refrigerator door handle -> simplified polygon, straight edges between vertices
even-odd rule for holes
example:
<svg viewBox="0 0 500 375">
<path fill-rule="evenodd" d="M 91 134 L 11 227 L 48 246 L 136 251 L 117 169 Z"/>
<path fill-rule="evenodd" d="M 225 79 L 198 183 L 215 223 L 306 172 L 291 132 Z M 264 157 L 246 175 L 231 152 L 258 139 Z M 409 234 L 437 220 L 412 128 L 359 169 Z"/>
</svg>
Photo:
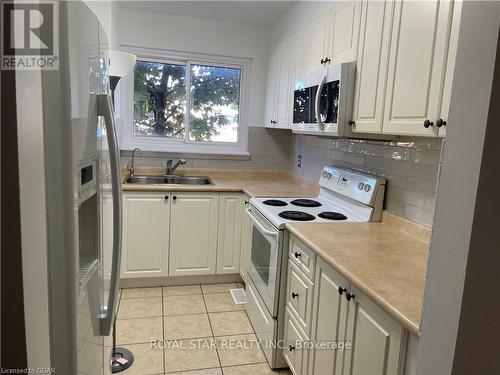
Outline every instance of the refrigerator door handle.
<svg viewBox="0 0 500 375">
<path fill-rule="evenodd" d="M 101 317 L 100 330 L 101 335 L 106 336 L 110 334 L 114 320 L 117 301 L 118 283 L 120 272 L 122 229 L 122 202 L 121 179 L 119 152 L 113 108 L 111 97 L 107 94 L 99 94 L 97 97 L 98 115 L 103 116 L 105 123 L 109 152 L 110 165 L 112 188 L 112 196 L 113 202 L 112 206 L 113 218 L 113 244 L 112 249 L 111 272 L 108 300 Z"/>
</svg>

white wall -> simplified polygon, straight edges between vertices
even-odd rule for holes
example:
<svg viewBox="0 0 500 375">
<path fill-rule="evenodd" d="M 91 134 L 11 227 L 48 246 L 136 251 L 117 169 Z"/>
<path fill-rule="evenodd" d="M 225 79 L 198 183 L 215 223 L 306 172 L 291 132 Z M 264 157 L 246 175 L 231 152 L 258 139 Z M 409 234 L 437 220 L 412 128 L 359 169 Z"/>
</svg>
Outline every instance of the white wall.
<svg viewBox="0 0 500 375">
<path fill-rule="evenodd" d="M 417 368 L 417 374 L 451 374 L 452 370 L 459 324 L 461 318 L 462 298 L 473 228 L 474 216 L 481 216 L 481 212 L 476 212 L 476 194 L 478 190 L 482 157 L 496 54 L 500 17 L 500 3 L 492 1 L 478 2 L 463 1 L 463 4 L 449 116 L 449 123 L 454 125 L 447 130 L 443 153 L 441 175 L 440 175 L 435 219 L 428 266 Z M 476 320 L 468 316 L 470 325 L 483 325 L 481 310 L 484 305 L 476 305 Z M 483 284 L 484 290 L 492 294 L 498 294 L 498 285 Z M 498 359 L 474 353 L 474 357 L 494 364 Z M 483 341 L 469 343 L 479 352 L 483 353 Z M 488 241 L 492 238 L 484 237 L 483 246 L 487 247 Z M 488 160 L 493 165 L 498 165 L 497 158 Z M 477 293 L 477 302 L 485 301 Z M 491 337 L 495 337 L 497 331 L 491 330 Z"/>
<path fill-rule="evenodd" d="M 199 18 L 185 17 L 123 8 L 119 8 L 119 15 L 117 19 L 118 43 L 122 45 L 137 46 L 151 48 L 237 57 L 252 58 L 252 65 L 250 75 L 250 85 L 249 126 L 264 126 L 266 74 L 267 70 L 270 27 L 254 26 Z"/>
<path fill-rule="evenodd" d="M 87 5 L 97 17 L 103 28 L 110 44 L 110 48 L 115 49 L 118 47 L 116 41 L 116 25 L 117 7 L 117 3 L 112 1 L 106 0 L 102 0 L 98 1 L 94 0 L 91 1 L 87 0 L 83 0 Z"/>
<path fill-rule="evenodd" d="M 333 1 L 305 1 L 299 2 L 290 9 L 286 14 L 279 18 L 273 26 L 271 32 L 271 46 L 275 46 L 281 41 L 292 34 L 296 33 L 301 27 L 310 22 L 316 17 L 329 8 L 340 6 L 346 2 L 339 1 Z"/>
</svg>

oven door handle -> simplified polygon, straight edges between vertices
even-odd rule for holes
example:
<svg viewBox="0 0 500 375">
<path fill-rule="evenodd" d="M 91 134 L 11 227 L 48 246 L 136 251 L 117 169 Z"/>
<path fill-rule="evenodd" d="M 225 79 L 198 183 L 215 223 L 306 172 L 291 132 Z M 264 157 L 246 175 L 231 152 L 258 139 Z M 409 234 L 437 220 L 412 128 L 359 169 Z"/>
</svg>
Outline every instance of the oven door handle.
<svg viewBox="0 0 500 375">
<path fill-rule="evenodd" d="M 267 229 L 258 221 L 252 213 L 252 212 L 251 208 L 246 208 L 245 211 L 246 213 L 252 221 L 258 228 L 261 232 L 269 236 L 276 237 L 278 237 L 279 233 L 274 232 Z"/>
</svg>

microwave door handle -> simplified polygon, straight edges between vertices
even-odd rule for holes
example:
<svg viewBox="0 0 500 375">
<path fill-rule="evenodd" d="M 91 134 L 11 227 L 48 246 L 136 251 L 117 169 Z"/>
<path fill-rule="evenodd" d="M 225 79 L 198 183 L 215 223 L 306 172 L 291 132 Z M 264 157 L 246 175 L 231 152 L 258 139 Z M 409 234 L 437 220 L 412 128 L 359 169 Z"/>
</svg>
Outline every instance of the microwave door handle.
<svg viewBox="0 0 500 375">
<path fill-rule="evenodd" d="M 119 152 L 117 139 L 115 119 L 113 113 L 113 106 L 111 101 L 111 97 L 107 94 L 99 94 L 97 97 L 98 111 L 98 115 L 103 116 L 106 129 L 109 152 L 111 176 L 112 188 L 112 198 L 113 202 L 112 206 L 113 218 L 113 238 L 111 268 L 111 274 L 108 300 L 102 315 L 100 323 L 100 334 L 104 336 L 109 335 L 112 327 L 117 303 L 118 279 L 120 272 L 121 250 L 122 228 L 122 199 Z"/>
<path fill-rule="evenodd" d="M 325 83 L 326 83 L 326 74 L 325 74 L 322 79 L 318 87 L 316 94 L 315 102 L 316 120 L 319 130 L 322 131 L 324 130 L 324 124 L 321 119 L 321 110 L 320 105 L 321 93 Z"/>
<path fill-rule="evenodd" d="M 261 232 L 269 236 L 277 237 L 278 235 L 278 233 L 271 231 L 270 231 L 263 226 L 255 217 L 252 213 L 252 211 L 250 208 L 246 208 L 245 211 L 246 213 L 252 221 L 258 228 Z"/>
</svg>

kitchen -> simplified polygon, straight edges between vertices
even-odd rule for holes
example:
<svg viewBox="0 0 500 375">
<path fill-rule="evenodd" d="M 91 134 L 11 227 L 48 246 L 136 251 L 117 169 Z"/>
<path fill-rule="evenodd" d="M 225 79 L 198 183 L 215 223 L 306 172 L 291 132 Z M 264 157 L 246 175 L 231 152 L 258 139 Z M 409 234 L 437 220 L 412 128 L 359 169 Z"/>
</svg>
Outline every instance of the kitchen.
<svg viewBox="0 0 500 375">
<path fill-rule="evenodd" d="M 173 1 L 76 2 L 58 3 L 60 70 L 16 71 L 15 85 L 17 113 L 19 197 L 21 293 L 20 323 L 26 338 L 20 345 L 25 368 L 56 368 L 56 373 L 191 374 L 390 374 L 495 373 L 495 355 L 478 364 L 486 354 L 471 346 L 470 338 L 485 340 L 499 301 L 489 293 L 481 308 L 482 322 L 470 321 L 478 286 L 497 281 L 488 269 L 498 256 L 487 250 L 499 234 L 494 231 L 496 199 L 492 160 L 498 160 L 498 150 L 487 141 L 494 136 L 495 60 L 500 10 L 496 2 L 438 1 L 366 1 L 177 2 Z"/>
</svg>

